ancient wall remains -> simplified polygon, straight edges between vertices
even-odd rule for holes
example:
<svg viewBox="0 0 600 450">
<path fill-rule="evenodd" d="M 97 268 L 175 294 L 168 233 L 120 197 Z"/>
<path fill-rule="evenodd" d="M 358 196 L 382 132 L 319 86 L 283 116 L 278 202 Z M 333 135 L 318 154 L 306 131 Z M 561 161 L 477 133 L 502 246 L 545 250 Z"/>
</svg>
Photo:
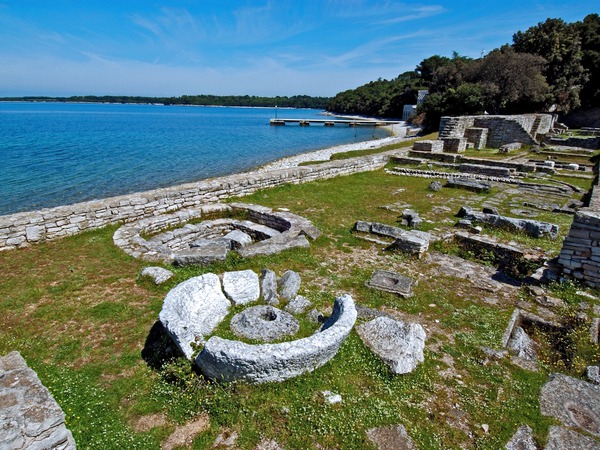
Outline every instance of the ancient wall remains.
<svg viewBox="0 0 600 450">
<path fill-rule="evenodd" d="M 288 184 L 297 184 L 383 168 L 395 150 L 374 155 L 318 164 L 264 172 L 250 172 L 205 180 L 181 185 L 169 188 L 155 190 L 29 212 L 0 216 L 0 251 L 24 247 L 32 243 L 59 238 L 121 222 L 129 222 L 203 204 L 218 202 L 230 197 L 239 197 L 248 195 L 261 189 Z"/>
<path fill-rule="evenodd" d="M 576 147 L 594 150 L 600 149 L 600 137 L 573 137 L 565 138 L 553 137 L 549 137 L 543 141 L 550 145 L 562 146 L 567 147 Z"/>
<path fill-rule="evenodd" d="M 565 239 L 559 256 L 558 263 L 561 267 L 563 275 L 580 280 L 593 287 L 600 287 L 600 183 L 598 178 L 591 192 L 589 206 L 581 209 L 576 213 L 568 235 Z"/>
<path fill-rule="evenodd" d="M 525 115 L 491 115 L 448 117 L 441 117 L 439 137 L 443 140 L 450 138 L 465 138 L 477 148 L 487 147 L 498 148 L 503 145 L 515 142 L 533 145 L 538 143 L 538 135 L 546 135 L 552 127 L 554 122 L 554 117 L 549 114 L 527 114 Z M 487 141 L 484 146 L 483 137 L 487 134 Z"/>
<path fill-rule="evenodd" d="M 19 352 L 14 351 L 4 356 L 0 356 L 0 449 L 41 449 L 74 450 L 76 446 L 71 432 L 65 426 L 65 415 L 48 390 L 41 382 L 37 375 L 27 364 Z"/>
</svg>

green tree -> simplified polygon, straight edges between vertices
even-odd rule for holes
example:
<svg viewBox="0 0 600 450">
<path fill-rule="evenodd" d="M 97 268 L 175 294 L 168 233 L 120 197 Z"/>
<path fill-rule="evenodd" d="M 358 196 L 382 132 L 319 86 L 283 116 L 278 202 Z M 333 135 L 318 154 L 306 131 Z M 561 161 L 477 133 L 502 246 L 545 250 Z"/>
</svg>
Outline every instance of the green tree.
<svg viewBox="0 0 600 450">
<path fill-rule="evenodd" d="M 575 25 L 566 23 L 560 19 L 548 19 L 530 28 L 524 32 L 519 31 L 513 35 L 513 47 L 517 52 L 534 54 L 544 57 L 548 64 L 544 72 L 545 77 L 552 90 L 553 101 L 561 111 L 567 112 L 580 106 L 579 92 L 586 80 L 586 72 L 582 62 L 583 55 L 579 33 Z"/>
<path fill-rule="evenodd" d="M 493 113 L 516 113 L 531 112 L 543 109 L 549 98 L 550 88 L 543 74 L 546 63 L 542 57 L 527 53 L 516 53 L 512 47 L 506 45 L 498 49 L 494 50 L 485 56 L 477 65 L 473 74 L 473 81 L 477 82 L 481 89 L 482 101 L 487 111 Z"/>
<path fill-rule="evenodd" d="M 427 85 L 431 84 L 434 78 L 435 72 L 440 68 L 450 64 L 452 60 L 450 58 L 442 56 L 436 54 L 423 60 L 417 65 L 416 70 L 422 80 L 423 83 Z"/>
<path fill-rule="evenodd" d="M 581 91 L 581 99 L 582 105 L 588 107 L 600 105 L 600 16 L 597 14 L 590 14 L 584 18 L 583 22 L 577 22 L 576 27 L 581 38 L 582 58 L 582 62 L 588 74 L 588 78 Z"/>
</svg>

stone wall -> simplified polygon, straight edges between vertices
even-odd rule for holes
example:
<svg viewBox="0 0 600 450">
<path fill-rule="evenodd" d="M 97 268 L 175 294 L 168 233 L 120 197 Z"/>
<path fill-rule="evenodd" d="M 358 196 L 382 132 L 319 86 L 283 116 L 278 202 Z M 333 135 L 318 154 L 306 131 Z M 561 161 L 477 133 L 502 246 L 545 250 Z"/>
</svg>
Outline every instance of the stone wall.
<svg viewBox="0 0 600 450">
<path fill-rule="evenodd" d="M 558 260 L 562 272 L 566 277 L 578 279 L 593 287 L 600 287 L 600 183 L 597 177 L 591 192 L 589 206 L 581 209 L 576 213 L 568 235 L 565 239 Z"/>
<path fill-rule="evenodd" d="M 163 189 L 154 190 L 36 211 L 0 216 L 0 251 L 13 249 L 46 240 L 51 240 L 116 223 L 129 222 L 203 204 L 219 202 L 229 197 L 238 197 L 248 195 L 258 190 L 286 184 L 296 184 L 361 172 L 381 169 L 396 151 L 390 151 L 379 154 L 318 164 L 264 172 L 250 172 L 205 180 Z"/>
<path fill-rule="evenodd" d="M 503 145 L 515 142 L 520 142 L 524 144 L 537 145 L 537 135 L 544 135 L 550 131 L 555 118 L 549 114 L 527 114 L 525 115 L 492 115 L 449 117 L 442 117 L 440 122 L 439 135 L 440 139 L 465 137 L 465 134 L 469 135 L 468 129 L 474 128 L 487 129 L 487 147 L 498 148 Z M 481 134 L 477 142 L 473 140 L 468 141 L 482 145 Z M 477 136 L 471 136 L 474 140 Z"/>
<path fill-rule="evenodd" d="M 0 449 L 37 449 L 74 450 L 76 446 L 72 434 L 65 426 L 65 415 L 48 390 L 41 382 L 35 372 L 27 366 L 26 362 L 18 352 L 14 351 L 0 358 Z"/>
<path fill-rule="evenodd" d="M 600 137 L 571 137 L 567 138 L 550 137 L 544 140 L 544 142 L 550 145 L 562 146 L 567 147 L 576 147 L 594 150 L 600 149 Z"/>
</svg>

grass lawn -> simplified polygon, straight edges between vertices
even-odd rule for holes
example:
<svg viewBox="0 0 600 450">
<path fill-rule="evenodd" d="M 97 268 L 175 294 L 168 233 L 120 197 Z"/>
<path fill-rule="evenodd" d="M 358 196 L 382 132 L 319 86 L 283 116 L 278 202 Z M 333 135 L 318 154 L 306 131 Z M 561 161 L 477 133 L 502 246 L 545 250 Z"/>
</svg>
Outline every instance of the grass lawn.
<svg viewBox="0 0 600 450">
<path fill-rule="evenodd" d="M 203 414 L 209 418 L 207 429 L 196 437 L 191 448 L 210 448 L 218 434 L 238 432 L 237 447 L 252 450 L 261 439 L 273 439 L 286 448 L 374 448 L 366 438 L 368 428 L 403 424 L 419 449 L 469 448 L 501 449 L 521 424 L 531 425 L 540 444 L 553 421 L 539 414 L 539 392 L 549 373 L 556 368 L 551 361 L 541 361 L 539 372 L 527 372 L 506 359 L 488 361 L 479 347 L 499 348 L 502 334 L 517 302 L 529 298 L 524 289 L 491 292 L 484 286 L 445 274 L 429 258 L 415 259 L 384 251 L 377 245 L 360 239 L 350 231 L 356 219 L 398 224 L 398 210 L 410 206 L 425 219 L 424 229 L 441 231 L 454 224 L 454 215 L 464 203 L 477 207 L 495 197 L 502 213 L 509 215 L 515 198 L 496 190 L 486 195 L 448 189 L 433 193 L 426 188 L 432 180 L 388 175 L 383 170 L 300 185 L 292 185 L 261 191 L 241 201 L 290 210 L 311 220 L 324 234 L 307 249 L 290 250 L 279 255 L 246 259 L 230 255 L 225 262 L 203 267 L 171 268 L 177 276 L 161 287 L 139 277 L 142 268 L 151 265 L 131 258 L 111 243 L 114 226 L 24 249 L 0 253 L 0 355 L 18 349 L 62 407 L 79 448 L 116 449 L 157 448 L 179 426 Z M 303 276 L 301 291 L 320 311 L 329 312 L 335 296 L 348 291 L 359 305 L 382 309 L 410 321 L 422 323 L 427 333 L 425 360 L 412 374 L 393 375 L 363 344 L 354 330 L 332 361 L 316 371 L 282 383 L 252 386 L 239 383 L 219 384 L 208 381 L 191 370 L 188 360 L 177 358 L 159 363 L 147 345 L 167 291 L 182 281 L 205 272 L 270 268 L 280 275 L 289 268 Z M 375 269 L 393 270 L 418 280 L 414 296 L 408 299 L 366 288 L 365 283 Z M 562 240 L 538 240 L 511 234 L 504 237 L 557 254 Z M 561 225 L 561 237 L 567 233 L 571 216 L 543 212 L 539 217 Z M 597 304 L 564 287 L 555 293 L 568 299 L 572 309 L 581 301 Z M 342 395 L 343 403 L 332 405 L 323 400 L 324 389 Z M 571 375 L 583 376 L 580 366 L 564 366 Z M 598 348 L 587 349 L 586 358 L 598 358 Z M 157 426 L 149 427 L 150 417 L 159 421 Z"/>
</svg>

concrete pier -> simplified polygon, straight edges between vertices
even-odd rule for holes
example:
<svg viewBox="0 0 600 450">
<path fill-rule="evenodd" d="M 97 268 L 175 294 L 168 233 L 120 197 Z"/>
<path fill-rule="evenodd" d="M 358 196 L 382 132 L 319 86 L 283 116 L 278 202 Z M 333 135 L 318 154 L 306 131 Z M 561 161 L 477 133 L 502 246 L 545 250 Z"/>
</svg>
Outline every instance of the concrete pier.
<svg viewBox="0 0 600 450">
<path fill-rule="evenodd" d="M 377 121 L 371 120 L 349 119 L 288 119 L 272 118 L 270 121 L 270 125 L 275 126 L 282 126 L 291 123 L 297 123 L 301 126 L 308 126 L 312 124 L 316 124 L 323 125 L 327 127 L 332 127 L 336 125 L 346 125 L 350 127 L 356 127 L 360 126 L 373 127 L 383 126 L 399 124 L 399 121 Z"/>
</svg>

